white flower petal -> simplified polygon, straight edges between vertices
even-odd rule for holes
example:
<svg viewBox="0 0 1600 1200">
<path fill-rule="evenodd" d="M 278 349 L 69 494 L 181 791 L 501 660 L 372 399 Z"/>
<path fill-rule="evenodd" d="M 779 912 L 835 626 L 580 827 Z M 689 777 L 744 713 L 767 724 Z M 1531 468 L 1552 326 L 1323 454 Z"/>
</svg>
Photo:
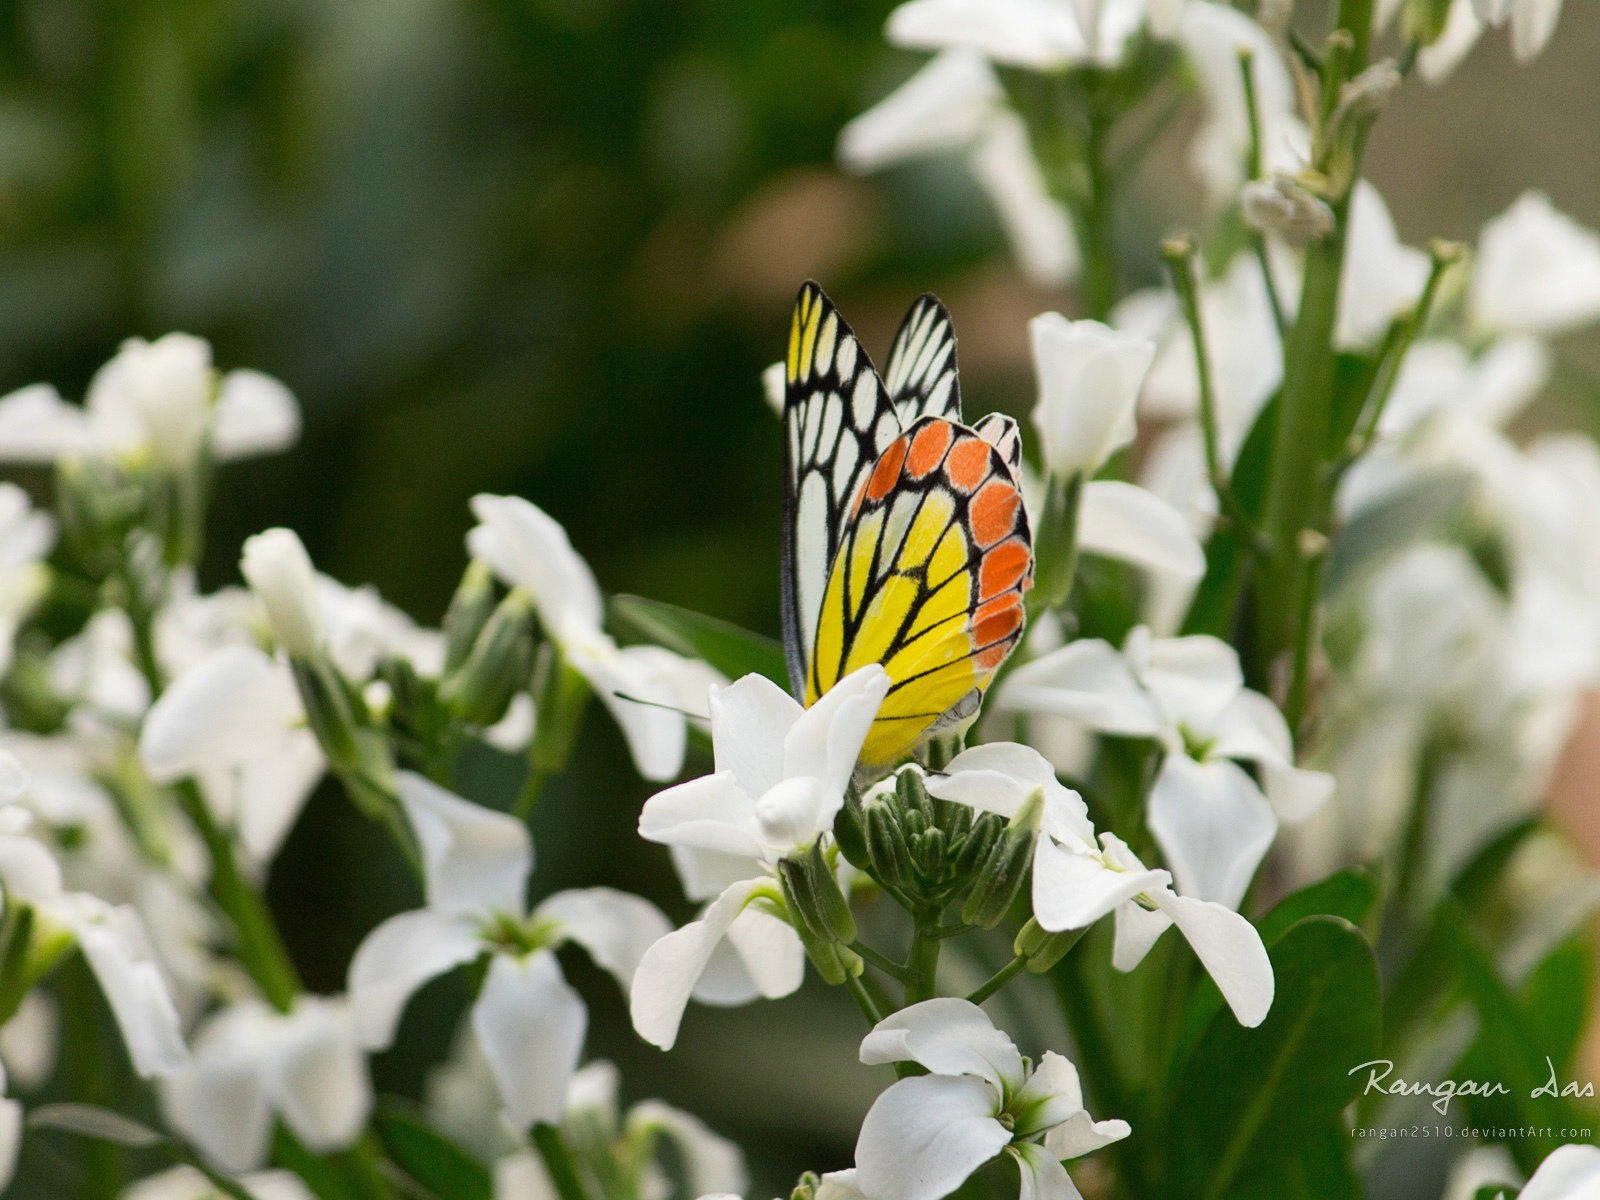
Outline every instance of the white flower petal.
<svg viewBox="0 0 1600 1200">
<path fill-rule="evenodd" d="M 586 562 L 574 550 L 562 526 L 524 498 L 486 495 L 474 496 L 470 507 L 480 523 L 469 533 L 468 548 L 473 557 L 486 563 L 508 586 L 521 587 L 533 597 L 542 618 L 555 640 L 564 641 L 570 630 L 598 631 L 602 618 L 602 602 L 598 586 Z"/>
<path fill-rule="evenodd" d="M 1079 517 L 1079 546 L 1082 551 L 1127 562 L 1155 573 L 1186 581 L 1198 580 L 1205 572 L 1205 555 L 1184 514 L 1153 493 L 1130 483 L 1113 480 L 1091 481 L 1084 486 Z"/>
<path fill-rule="evenodd" d="M 760 796 L 784 778 L 785 738 L 803 713 L 800 704 L 775 683 L 758 674 L 750 674 L 725 687 L 713 688 L 709 699 L 716 772 L 729 772 L 748 796 Z"/>
<path fill-rule="evenodd" d="M 1547 197 L 1537 192 L 1526 192 L 1503 214 L 1488 223 L 1482 233 L 1468 298 L 1472 317 L 1483 330 L 1550 336 L 1571 330 L 1600 318 L 1600 236 L 1555 209 Z"/>
<path fill-rule="evenodd" d="M 566 1091 L 580 1056 L 588 1015 L 582 1000 L 564 979 L 553 953 L 541 950 L 520 960 L 496 954 L 472 1012 L 472 1024 L 480 1047 L 491 1068 L 510 1121 L 521 1129 L 537 1122 L 559 1123 L 563 1113 Z"/>
<path fill-rule="evenodd" d="M 297 534 L 285 528 L 272 528 L 248 538 L 242 546 L 240 569 L 250 588 L 262 605 L 277 641 L 293 658 L 308 659 L 319 650 L 326 639 L 323 610 L 317 577 L 305 548 Z"/>
<path fill-rule="evenodd" d="M 606 887 L 567 890 L 554 894 L 539 904 L 534 916 L 559 922 L 562 933 L 584 947 L 595 962 L 613 975 L 625 992 L 629 989 L 639 962 L 648 948 L 671 931 L 672 926 L 656 906 L 638 896 Z"/>
<path fill-rule="evenodd" d="M 749 1186 L 749 1178 L 741 1151 L 735 1143 L 713 1131 L 695 1116 L 657 1100 L 645 1100 L 630 1109 L 627 1120 L 628 1132 L 651 1130 L 663 1135 L 675 1146 L 686 1177 L 686 1193 L 693 1196 L 724 1195 L 741 1196 Z"/>
<path fill-rule="evenodd" d="M 1157 350 L 1154 341 L 1114 329 L 1094 320 L 1069 321 L 1059 313 L 1046 313 L 1031 319 L 1029 328 L 1039 399 L 1031 417 L 1041 437 L 1045 463 L 1052 473 L 1063 479 L 1079 473 L 1091 476 L 1115 450 L 1130 442 L 1135 431 L 1134 407 Z"/>
<path fill-rule="evenodd" d="M 1237 765 L 1224 759 L 1198 763 L 1178 751 L 1166 755 L 1150 794 L 1147 819 L 1181 893 L 1237 907 L 1277 831 L 1277 817 L 1254 781 Z"/>
<path fill-rule="evenodd" d="M 798 717 L 784 738 L 784 776 L 811 776 L 824 782 L 842 796 L 851 781 L 864 742 L 891 683 L 888 675 L 880 664 L 869 664 L 844 677 Z"/>
<path fill-rule="evenodd" d="M 15 1099 L 0 1099 L 0 1193 L 4 1192 L 12 1180 L 22 1136 L 23 1105 Z"/>
<path fill-rule="evenodd" d="M 1001 5 L 983 0 L 910 0 L 892 10 L 885 32 L 891 44 L 918 49 L 970 49 L 997 63 L 1037 69 L 1054 69 L 1084 60 L 1090 49 L 1070 7 L 1047 0 L 1009 0 Z"/>
<path fill-rule="evenodd" d="M 292 446 L 299 437 L 301 426 L 299 408 L 292 393 L 279 381 L 258 371 L 246 369 L 230 371 L 222 378 L 212 415 L 211 445 L 217 459 L 224 461 L 277 452 Z"/>
<path fill-rule="evenodd" d="M 532 843 L 525 825 L 510 815 L 466 801 L 413 772 L 400 772 L 396 777 L 396 789 L 408 821 L 420 844 L 429 907 L 449 912 L 493 912 L 520 915 L 525 911 L 526 884 L 532 869 Z"/>
<path fill-rule="evenodd" d="M 194 1056 L 189 1067 L 161 1082 L 160 1095 L 167 1122 L 198 1148 L 210 1164 L 234 1173 L 252 1170 L 265 1162 L 273 1118 L 258 1049 L 263 1027 L 258 1013 L 243 1007 L 226 1010 L 203 1026 L 196 1039 Z"/>
<path fill-rule="evenodd" d="M 1269 1011 L 1276 987 L 1271 963 L 1258 932 L 1248 920 L 1224 905 L 1174 894 L 1169 891 L 1153 896 L 1163 912 L 1175 922 L 1242 1025 L 1252 1027 L 1259 1025 Z"/>
<path fill-rule="evenodd" d="M 1152 912 L 1130 901 L 1116 909 L 1112 962 L 1115 969 L 1122 972 L 1132 971 L 1141 963 L 1155 943 L 1173 924 L 1171 917 L 1159 910 Z"/>
<path fill-rule="evenodd" d="M 770 881 L 759 877 L 730 885 L 705 911 L 700 919 L 664 936 L 645 953 L 635 974 L 631 995 L 631 1016 L 636 1031 L 647 1041 L 663 1049 L 670 1049 L 676 1040 L 685 1007 L 702 972 L 736 918 L 757 893 L 771 887 Z"/>
<path fill-rule="evenodd" d="M 1020 1143 L 1008 1147 L 1008 1152 L 1017 1162 L 1020 1177 L 1019 1200 L 1081 1200 L 1081 1195 L 1057 1156 L 1040 1143 Z"/>
<path fill-rule="evenodd" d="M 1081 639 L 1016 668 L 1003 683 L 996 698 L 996 706 L 1009 710 L 1029 711 L 1067 717 L 1099 732 L 1124 736 L 1149 737 L 1160 733 L 1164 724 L 1160 713 L 1136 679 L 1122 655 L 1100 639 Z"/>
<path fill-rule="evenodd" d="M 1138 895 L 1165 884 L 1170 877 L 1162 870 L 1135 872 L 1110 869 L 1096 854 L 1081 849 L 1065 847 L 1047 837 L 1041 837 L 1036 848 L 1033 865 L 1032 900 L 1033 912 L 1042 927 L 1051 931 L 1084 928 L 1112 912 Z"/>
<path fill-rule="evenodd" d="M 272 1101 L 288 1127 L 312 1152 L 325 1153 L 343 1149 L 355 1142 L 370 1115 L 373 1099 L 365 1059 L 355 1039 L 348 1013 L 340 1003 L 313 996 L 301 996 L 290 1013 L 278 1021 L 269 1062 L 268 1086 Z"/>
<path fill-rule="evenodd" d="M 1022 1084 L 1025 1064 L 1011 1039 L 998 1028 L 981 1008 L 961 998 L 944 997 L 916 1003 L 880 1021 L 864 1038 L 860 1050 L 860 1061 L 869 1065 L 911 1061 L 938 1075 L 973 1075 L 988 1081 L 998 1094 Z"/>
<path fill-rule="evenodd" d="M 130 906 L 111 907 L 86 895 L 69 898 L 78 902 L 67 919 L 114 1015 L 135 1071 L 145 1079 L 167 1075 L 181 1068 L 188 1059 L 178 1016 L 169 988 L 154 960 L 140 917 Z M 67 915 L 58 907 L 56 915 Z"/>
<path fill-rule="evenodd" d="M 684 714 L 675 710 L 679 697 L 663 669 L 665 660 L 680 664 L 682 659 L 656 646 L 616 647 L 606 637 L 589 644 L 569 643 L 566 648 L 570 663 L 587 678 L 623 734 L 639 774 L 651 781 L 663 781 L 676 776 L 681 768 L 687 742 L 687 729 Z"/>
<path fill-rule="evenodd" d="M 1046 1133 L 1044 1146 L 1059 1159 L 1072 1159 L 1092 1152 L 1104 1146 L 1127 1137 L 1132 1132 L 1129 1124 L 1122 1119 L 1093 1120 L 1087 1112 L 1080 1112 Z"/>
<path fill-rule="evenodd" d="M 140 757 L 153 779 L 163 783 L 209 770 L 233 768 L 253 759 L 277 754 L 295 727 L 304 720 L 302 707 L 287 669 L 253 647 L 230 645 L 213 650 L 178 675 L 151 708 L 140 738 Z"/>
<path fill-rule="evenodd" d="M 30 464 L 49 464 L 64 456 L 87 454 L 95 439 L 85 410 L 63 400 L 53 386 L 41 383 L 27 386 L 0 398 L 0 461 Z"/>
<path fill-rule="evenodd" d="M 485 948 L 473 919 L 427 908 L 392 916 L 373 929 L 358 947 L 349 965 L 348 994 L 351 1019 L 360 1042 L 372 1050 L 383 1049 L 391 1044 L 405 1006 L 416 990 L 433 978 L 476 958 Z"/>
<path fill-rule="evenodd" d="M 969 170 L 990 199 L 1020 267 L 1029 280 L 1042 287 L 1060 287 L 1074 278 L 1080 269 L 1080 255 L 1069 212 L 1052 196 L 1031 149 L 1026 127 L 1014 113 L 1001 110 L 987 123 L 968 156 Z"/>
<path fill-rule="evenodd" d="M 798 936 L 788 923 L 759 907 L 747 907 L 739 914 L 709 960 L 691 995 L 696 1002 L 725 1007 L 741 1005 L 759 998 L 776 999 L 795 992 L 803 980 L 805 953 Z"/>
<path fill-rule="evenodd" d="M 864 1119 L 856 1149 L 857 1176 L 862 1193 L 876 1200 L 937 1200 L 951 1192 L 1008 1144 L 1012 1135 L 995 1119 L 999 1098 L 988 1081 L 970 1076 L 931 1075 L 900 1080 L 880 1095 Z"/>
<path fill-rule="evenodd" d="M 1591 1200 L 1600 1195 L 1600 1149 L 1592 1145 L 1574 1143 L 1557 1148 L 1545 1158 L 1518 1196 L 1518 1200 Z"/>
<path fill-rule="evenodd" d="M 731 772 L 720 772 L 671 787 L 648 798 L 640 812 L 639 835 L 649 841 L 753 859 L 760 859 L 764 850 L 755 828 L 755 802 L 738 785 Z"/>
<path fill-rule="evenodd" d="M 868 172 L 909 158 L 958 150 L 972 144 L 1001 101 L 1001 90 L 986 59 L 969 50 L 948 50 L 937 55 L 897 89 L 845 126 L 839 138 L 839 157 L 848 170 Z"/>
</svg>

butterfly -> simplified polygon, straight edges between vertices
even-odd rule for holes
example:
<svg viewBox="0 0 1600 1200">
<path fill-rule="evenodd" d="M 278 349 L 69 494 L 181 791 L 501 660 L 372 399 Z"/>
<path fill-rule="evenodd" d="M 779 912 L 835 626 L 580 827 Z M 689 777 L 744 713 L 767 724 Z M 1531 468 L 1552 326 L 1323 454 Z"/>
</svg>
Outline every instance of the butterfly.
<svg viewBox="0 0 1600 1200">
<path fill-rule="evenodd" d="M 892 683 L 862 750 L 862 765 L 873 769 L 902 762 L 936 732 L 971 721 L 994 674 L 1020 638 L 1024 622 L 1023 594 L 1031 584 L 1034 554 L 1019 482 L 1020 435 L 1013 419 L 993 413 L 969 428 L 962 420 L 955 340 L 948 313 L 935 297 L 925 294 L 912 305 L 894 341 L 885 373 L 880 375 L 822 288 L 809 282 L 801 288 L 792 317 L 785 368 L 784 408 L 786 479 L 782 556 L 782 621 L 791 685 L 798 699 L 809 706 L 847 674 L 870 663 L 882 663 Z"/>
</svg>

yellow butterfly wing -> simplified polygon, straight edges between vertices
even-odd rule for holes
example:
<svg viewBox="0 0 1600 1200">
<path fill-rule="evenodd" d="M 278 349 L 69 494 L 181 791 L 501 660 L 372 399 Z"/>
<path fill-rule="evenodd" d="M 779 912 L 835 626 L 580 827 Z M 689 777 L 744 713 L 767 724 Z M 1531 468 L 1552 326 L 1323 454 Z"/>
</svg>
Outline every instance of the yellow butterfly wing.
<svg viewBox="0 0 1600 1200">
<path fill-rule="evenodd" d="M 881 662 L 892 683 L 863 749 L 862 762 L 873 767 L 899 763 L 937 730 L 972 717 L 994 673 L 1021 636 L 1024 618 L 1022 595 L 1031 584 L 1033 557 L 1020 488 L 1008 458 L 976 431 L 941 416 L 924 416 L 887 446 L 857 490 L 824 589 L 806 673 L 805 701 L 811 704 L 851 670 Z"/>
</svg>

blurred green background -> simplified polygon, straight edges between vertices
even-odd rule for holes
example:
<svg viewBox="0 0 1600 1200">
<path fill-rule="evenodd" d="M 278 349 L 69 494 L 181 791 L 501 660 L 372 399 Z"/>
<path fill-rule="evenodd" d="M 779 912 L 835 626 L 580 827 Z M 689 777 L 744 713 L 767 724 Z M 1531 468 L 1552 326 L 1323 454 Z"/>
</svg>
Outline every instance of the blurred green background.
<svg viewBox="0 0 1600 1200">
<path fill-rule="evenodd" d="M 219 487 L 206 586 L 233 581 L 239 539 L 273 523 L 298 528 L 321 568 L 350 583 L 369 582 L 421 620 L 436 621 L 462 568 L 467 498 L 482 489 L 527 495 L 564 523 L 608 591 L 637 591 L 776 632 L 779 439 L 757 373 L 780 355 L 793 289 L 810 274 L 826 284 L 871 347 L 883 348 L 913 294 L 939 290 L 957 318 L 970 406 L 1023 412 L 1030 403 L 1024 320 L 1047 306 L 1073 311 L 1073 297 L 1034 291 L 1009 266 L 991 212 L 956 163 L 920 165 L 862 182 L 831 166 L 837 130 L 920 61 L 882 43 L 887 0 L 0 0 L 0 389 L 46 379 L 74 397 L 123 336 L 181 329 L 212 339 L 220 367 L 255 366 L 287 381 L 305 407 L 306 436 L 294 452 L 229 468 Z M 1410 85 L 1381 126 L 1370 165 L 1407 238 L 1466 237 L 1529 185 L 1587 224 L 1600 225 L 1593 131 L 1600 127 L 1600 22 L 1591 3 L 1571 2 L 1546 57 L 1521 69 L 1493 36 L 1442 89 Z M 632 1038 L 610 981 L 574 962 L 574 976 L 595 1005 L 591 1050 L 621 1062 L 630 1098 L 655 1094 L 693 1109 L 751 1150 L 759 1195 L 778 1194 L 802 1167 L 841 1167 L 878 1077 L 851 1064 L 860 1020 L 841 996 L 804 994 L 773 1010 L 691 1011 L 679 1051 L 666 1057 Z M 317 796 L 272 874 L 272 897 L 312 986 L 339 991 L 350 950 L 378 918 L 415 902 L 410 883 L 382 842 L 327 791 Z M 632 833 L 642 796 L 609 724 L 593 718 L 573 771 L 549 787 L 537 817 L 539 892 L 600 881 L 640 890 L 685 916 L 663 854 Z M 1176 139 L 1150 162 L 1123 222 L 1132 279 L 1154 279 L 1154 242 L 1183 220 L 1194 195 Z M 416 1095 L 464 1000 L 459 982 L 445 982 L 413 1005 L 399 1050 L 378 1061 L 381 1087 Z M 461 783 L 474 798 L 504 803 L 515 766 L 485 757 Z"/>
</svg>

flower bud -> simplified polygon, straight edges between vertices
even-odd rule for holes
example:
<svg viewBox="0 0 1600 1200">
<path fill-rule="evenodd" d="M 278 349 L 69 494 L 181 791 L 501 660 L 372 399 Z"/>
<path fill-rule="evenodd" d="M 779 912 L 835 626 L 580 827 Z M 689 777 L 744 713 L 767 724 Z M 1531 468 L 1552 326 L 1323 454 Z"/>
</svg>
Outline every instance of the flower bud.
<svg viewBox="0 0 1600 1200">
<path fill-rule="evenodd" d="M 251 589 L 263 606 L 275 637 L 292 658 L 306 659 L 316 654 L 323 643 L 322 617 L 315 589 L 315 575 L 309 558 L 298 536 L 291 530 L 276 527 L 245 540 L 240 567 Z"/>
<path fill-rule="evenodd" d="M 803 853 L 780 860 L 778 870 L 791 916 L 803 921 L 812 937 L 822 942 L 835 941 L 846 943 L 854 941 L 857 931 L 850 907 L 827 860 L 819 838 Z"/>
<path fill-rule="evenodd" d="M 447 676 L 440 689 L 440 700 L 467 723 L 485 728 L 496 723 L 505 713 L 513 697 L 528 683 L 533 651 L 531 621 L 533 608 L 530 596 L 515 588 L 502 600 L 480 632 L 465 662 Z"/>
<path fill-rule="evenodd" d="M 968 924 L 987 929 L 996 925 L 1009 910 L 1027 874 L 1043 817 L 1045 801 L 1043 789 L 1034 789 L 994 843 L 979 869 L 976 881 L 970 890 L 962 910 L 962 920 Z"/>
<path fill-rule="evenodd" d="M 1327 203 L 1287 176 L 1277 175 L 1270 179 L 1251 181 L 1244 186 L 1241 195 L 1241 211 L 1246 221 L 1255 229 L 1278 236 L 1293 245 L 1300 246 L 1327 236 L 1334 228 L 1334 215 Z"/>
<path fill-rule="evenodd" d="M 445 636 L 444 671 L 447 675 L 464 662 L 495 607 L 496 602 L 492 571 L 484 564 L 474 559 L 469 562 L 443 619 L 442 630 Z"/>
<path fill-rule="evenodd" d="M 290 666 L 309 727 L 332 764 L 342 771 L 358 771 L 362 758 L 354 701 L 344 682 L 326 661 L 292 658 Z"/>
<path fill-rule="evenodd" d="M 1156 352 L 1154 341 L 1116 330 L 1093 320 L 1070 321 L 1056 312 L 1034 317 L 1029 325 L 1039 396 L 1032 418 L 1042 440 L 1044 464 L 1052 474 L 1063 479 L 1077 474 L 1092 475 L 1113 452 L 1130 442 L 1135 432 L 1134 406 Z"/>
<path fill-rule="evenodd" d="M 1014 939 L 1013 951 L 1016 956 L 1027 960 L 1026 968 L 1030 973 L 1041 974 L 1049 971 L 1082 937 L 1087 929 L 1070 929 L 1054 932 L 1044 930 L 1035 917 L 1031 917 Z"/>
<path fill-rule="evenodd" d="M 871 867 L 871 858 L 866 839 L 865 814 L 860 796 L 852 789 L 835 820 L 833 832 L 835 842 L 848 862 L 859 870 L 868 871 Z"/>
<path fill-rule="evenodd" d="M 879 882 L 892 889 L 905 891 L 915 886 L 915 872 L 900 824 L 888 798 L 879 794 L 868 798 L 863 807 L 864 829 L 872 873 Z"/>
<path fill-rule="evenodd" d="M 1381 111 L 1402 82 L 1402 77 L 1392 61 L 1386 59 L 1371 65 L 1344 85 L 1340 99 L 1340 108 L 1345 114 L 1371 115 Z"/>
</svg>

